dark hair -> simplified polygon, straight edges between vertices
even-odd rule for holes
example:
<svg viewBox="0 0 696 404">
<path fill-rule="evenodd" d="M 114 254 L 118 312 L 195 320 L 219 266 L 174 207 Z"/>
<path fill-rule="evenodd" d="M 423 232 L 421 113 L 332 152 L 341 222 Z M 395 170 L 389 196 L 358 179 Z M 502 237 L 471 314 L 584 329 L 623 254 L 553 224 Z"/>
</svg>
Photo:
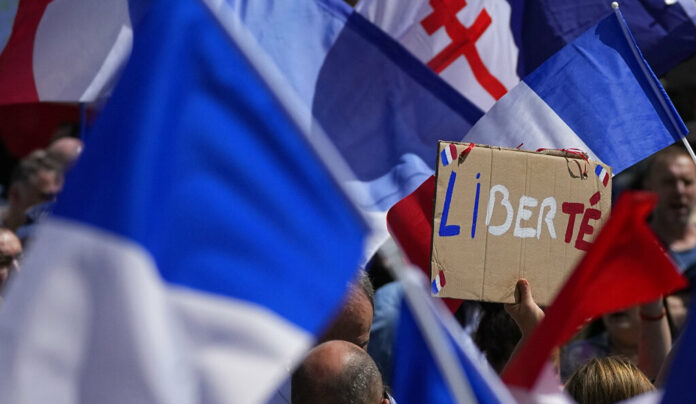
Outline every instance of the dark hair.
<svg viewBox="0 0 696 404">
<path fill-rule="evenodd" d="M 474 337 L 474 341 L 494 369 L 500 373 L 508 361 L 516 345 L 521 337 L 521 333 L 518 327 L 510 316 L 505 312 L 503 304 L 482 302 L 481 309 L 483 313 Z"/>
<path fill-rule="evenodd" d="M 361 268 L 358 272 L 356 283 L 364 293 L 368 299 L 374 311 L 374 300 L 375 292 L 372 284 L 368 275 L 366 271 Z"/>
<path fill-rule="evenodd" d="M 48 154 L 45 150 L 36 150 L 20 161 L 18 165 L 15 168 L 10 179 L 10 186 L 19 183 L 26 183 L 31 178 L 39 172 L 43 170 L 49 171 L 53 171 L 57 173 L 62 173 L 61 169 L 58 163 L 52 158 Z"/>
<path fill-rule="evenodd" d="M 580 404 L 607 404 L 619 402 L 655 389 L 654 387 L 643 373 L 632 363 L 628 359 L 617 356 L 610 356 L 601 358 L 593 358 L 574 372 L 570 377 L 565 387 L 567 392 Z"/>
</svg>

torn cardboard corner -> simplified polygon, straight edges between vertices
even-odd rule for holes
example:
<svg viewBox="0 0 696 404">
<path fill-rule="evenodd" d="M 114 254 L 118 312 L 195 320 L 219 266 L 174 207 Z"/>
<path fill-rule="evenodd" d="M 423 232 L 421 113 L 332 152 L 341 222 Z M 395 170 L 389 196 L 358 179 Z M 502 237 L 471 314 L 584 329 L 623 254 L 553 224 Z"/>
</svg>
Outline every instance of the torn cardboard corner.
<svg viewBox="0 0 696 404">
<path fill-rule="evenodd" d="M 580 152 L 550 150 L 542 152 L 533 152 L 464 143 L 440 142 L 436 178 L 431 265 L 432 291 L 436 296 L 498 302 L 514 302 L 514 289 L 518 278 L 525 278 L 530 282 L 535 300 L 540 305 L 549 304 L 581 257 L 587 250 L 610 213 L 611 201 L 611 168 L 588 158 Z"/>
</svg>

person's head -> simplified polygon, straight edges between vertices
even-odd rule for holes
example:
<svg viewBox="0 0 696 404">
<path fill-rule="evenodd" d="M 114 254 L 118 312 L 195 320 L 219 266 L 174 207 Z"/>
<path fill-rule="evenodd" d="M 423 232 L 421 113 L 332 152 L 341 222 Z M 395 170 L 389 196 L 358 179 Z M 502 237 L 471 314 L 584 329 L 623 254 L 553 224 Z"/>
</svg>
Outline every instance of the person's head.
<svg viewBox="0 0 696 404">
<path fill-rule="evenodd" d="M 640 330 L 639 306 L 635 306 L 624 310 L 615 312 L 608 314 L 602 316 L 602 321 L 606 329 L 612 344 L 619 345 L 623 348 L 637 348 L 639 340 Z"/>
<path fill-rule="evenodd" d="M 513 319 L 505 312 L 503 304 L 483 302 L 481 304 L 482 315 L 476 331 L 473 336 L 474 341 L 496 372 L 500 373 L 508 362 L 516 345 L 521 338 L 521 331 Z"/>
<path fill-rule="evenodd" d="M 53 200 L 62 188 L 63 184 L 63 175 L 60 167 L 44 150 L 39 150 L 32 153 L 21 161 L 14 171 L 10 183 L 8 198 L 8 203 L 13 210 L 20 212 L 25 212 L 36 205 Z"/>
<path fill-rule="evenodd" d="M 4 228 L 0 228 L 0 290 L 3 288 L 10 275 L 18 269 L 18 258 L 22 251 L 22 246 L 20 241 L 12 231 Z"/>
<path fill-rule="evenodd" d="M 374 309 L 374 290 L 365 271 L 360 270 L 357 278 L 355 282 L 351 284 L 347 297 L 340 313 L 334 320 L 329 328 L 320 339 L 320 342 L 332 340 L 342 340 L 350 342 L 365 350 L 369 342 L 370 329 L 372 324 Z"/>
<path fill-rule="evenodd" d="M 580 404 L 608 404 L 620 401 L 654 390 L 654 387 L 643 373 L 627 359 L 621 357 L 612 356 L 601 358 L 594 358 L 576 370 L 570 377 L 565 386 L 566 391 Z"/>
<path fill-rule="evenodd" d="M 79 139 L 72 137 L 59 137 L 48 146 L 47 151 L 50 157 L 56 161 L 61 167 L 63 171 L 68 170 L 73 165 L 80 155 L 83 149 L 83 142 Z"/>
<path fill-rule="evenodd" d="M 291 403 L 296 404 L 331 403 L 342 404 L 383 404 L 389 401 L 384 399 L 384 389 L 381 375 L 375 363 L 367 353 L 354 344 L 345 341 L 333 340 L 319 345 L 309 352 L 306 358 L 292 376 L 291 383 Z"/>
<path fill-rule="evenodd" d="M 686 227 L 696 205 L 696 165 L 685 149 L 678 145 L 673 145 L 653 155 L 647 167 L 645 176 L 643 180 L 643 189 L 654 192 L 658 195 L 658 201 L 652 215 L 652 220 L 663 226 L 681 228 Z"/>
</svg>

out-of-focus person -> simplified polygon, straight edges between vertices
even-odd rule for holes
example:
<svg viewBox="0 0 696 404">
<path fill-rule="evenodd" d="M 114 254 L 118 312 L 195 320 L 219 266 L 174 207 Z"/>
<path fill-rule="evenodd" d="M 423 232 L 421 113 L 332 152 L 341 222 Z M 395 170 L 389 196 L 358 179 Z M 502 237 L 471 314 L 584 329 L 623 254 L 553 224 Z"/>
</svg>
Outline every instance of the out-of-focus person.
<svg viewBox="0 0 696 404">
<path fill-rule="evenodd" d="M 673 145 L 657 153 L 650 158 L 642 184 L 644 189 L 657 194 L 658 200 L 649 220 L 649 224 L 659 239 L 663 242 L 682 271 L 692 284 L 696 279 L 696 225 L 692 219 L 696 206 L 696 165 L 684 147 L 677 145 Z M 671 327 L 674 337 L 678 335 L 683 326 L 690 301 L 690 293 L 686 291 L 681 291 L 665 298 Z"/>
<path fill-rule="evenodd" d="M 385 395 L 381 374 L 371 357 L 362 349 L 354 344 L 339 340 L 332 340 L 319 345 L 312 350 L 292 376 L 292 404 L 332 403 L 337 404 L 386 404 L 390 401 Z"/>
<path fill-rule="evenodd" d="M 573 372 L 592 359 L 607 357 L 613 355 L 621 355 L 634 364 L 638 363 L 640 327 L 639 307 L 632 308 L 604 315 L 600 321 L 604 327 L 604 331 L 589 338 L 576 341 L 571 343 L 563 350 L 561 358 L 561 380 L 567 380 Z"/>
<path fill-rule="evenodd" d="M 635 365 L 625 358 L 609 356 L 610 357 L 596 358 L 591 360 L 578 369 L 572 374 L 565 387 L 570 396 L 580 404 L 612 404 L 654 390 L 654 387 L 646 377 Z"/>
<path fill-rule="evenodd" d="M 21 160 L 12 175 L 8 192 L 8 198 L 6 208 L 0 212 L 0 226 L 10 229 L 22 240 L 26 239 L 31 231 L 31 226 L 39 215 L 38 211 L 42 205 L 54 201 L 63 186 L 63 175 L 60 166 L 42 150 L 38 150 Z"/>
<path fill-rule="evenodd" d="M 361 269 L 358 273 L 356 279 L 350 284 L 347 296 L 341 308 L 326 331 L 319 337 L 318 344 L 334 340 L 348 341 L 366 352 L 368 346 L 374 310 L 374 289 L 366 272 Z M 293 393 L 289 377 L 268 400 L 266 404 L 285 404 L 290 403 L 290 398 Z M 290 374 L 290 368 L 287 373 Z"/>
<path fill-rule="evenodd" d="M 22 246 L 18 237 L 11 231 L 5 228 L 0 228 L 0 292 L 4 289 L 8 279 L 13 273 L 17 271 L 19 267 L 18 260 L 22 252 Z"/>
<path fill-rule="evenodd" d="M 356 281 L 350 285 L 350 289 L 341 311 L 324 334 L 319 339 L 319 343 L 331 340 L 342 340 L 350 342 L 358 346 L 363 350 L 367 350 L 370 336 L 370 329 L 372 324 L 374 311 L 374 291 L 368 275 L 364 270 L 360 270 Z"/>
</svg>

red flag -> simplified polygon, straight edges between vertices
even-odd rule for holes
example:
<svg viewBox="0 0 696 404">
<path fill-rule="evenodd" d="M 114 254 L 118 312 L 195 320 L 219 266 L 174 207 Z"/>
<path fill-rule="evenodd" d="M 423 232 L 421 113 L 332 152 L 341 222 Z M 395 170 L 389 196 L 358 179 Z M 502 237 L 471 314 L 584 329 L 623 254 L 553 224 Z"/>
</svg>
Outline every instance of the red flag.
<svg viewBox="0 0 696 404">
<path fill-rule="evenodd" d="M 674 263 L 645 221 L 656 203 L 656 195 L 644 192 L 623 192 L 612 213 L 590 249 L 571 275 L 551 305 L 547 309 L 545 317 L 504 371 L 502 378 L 506 384 L 531 389 L 534 385 L 553 348 L 566 342 L 587 321 L 606 313 L 655 300 L 661 296 L 688 286 L 687 280 L 678 273 Z"/>
<path fill-rule="evenodd" d="M 387 214 L 387 222 L 390 234 L 398 243 L 411 262 L 422 270 L 430 280 L 430 261 L 432 242 L 432 223 L 435 188 L 435 177 L 431 176 L 412 193 L 393 206 Z M 461 300 L 444 298 L 443 300 L 453 314 L 461 304 Z"/>
</svg>

